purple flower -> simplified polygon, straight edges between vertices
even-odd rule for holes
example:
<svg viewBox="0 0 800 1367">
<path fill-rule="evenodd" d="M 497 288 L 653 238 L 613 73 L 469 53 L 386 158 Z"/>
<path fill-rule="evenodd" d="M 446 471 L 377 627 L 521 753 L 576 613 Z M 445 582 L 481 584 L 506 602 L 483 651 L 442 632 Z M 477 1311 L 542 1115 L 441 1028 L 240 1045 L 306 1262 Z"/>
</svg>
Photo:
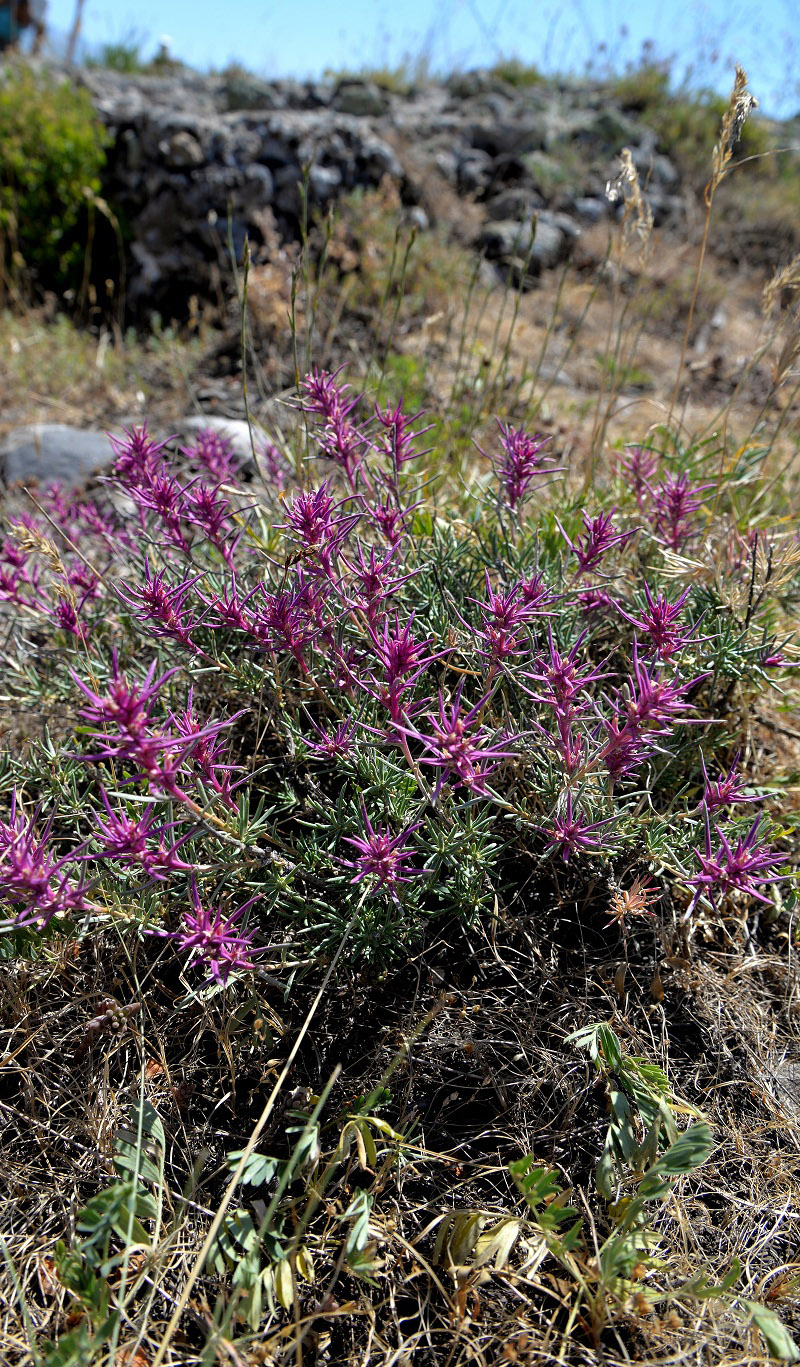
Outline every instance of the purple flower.
<svg viewBox="0 0 800 1367">
<path fill-rule="evenodd" d="M 710 813 L 731 805 L 757 802 L 761 800 L 758 795 L 747 794 L 741 789 L 739 776 L 736 771 L 739 758 L 739 751 L 735 756 L 730 770 L 727 776 L 723 776 L 712 782 L 708 774 L 704 756 L 701 751 L 701 763 L 705 784 L 700 807 L 704 806 Z"/>
<path fill-rule="evenodd" d="M 636 618 L 625 610 L 619 603 L 614 604 L 623 617 L 647 636 L 656 652 L 665 662 L 690 643 L 695 627 L 684 630 L 679 625 L 685 603 L 691 591 L 690 586 L 672 603 L 662 594 L 652 595 L 649 586 L 645 581 L 644 586 L 646 605 L 640 618 Z"/>
<path fill-rule="evenodd" d="M 398 506 L 396 502 L 389 498 L 381 504 L 365 503 L 367 517 L 374 524 L 389 546 L 395 547 L 402 541 L 406 534 L 406 524 L 410 515 L 420 503 L 415 503 L 408 507 Z"/>
<path fill-rule="evenodd" d="M 332 561 L 339 547 L 358 520 L 358 515 L 343 517 L 334 516 L 335 506 L 326 482 L 317 489 L 296 494 L 286 510 L 286 522 L 280 525 L 289 530 L 300 544 L 305 555 L 317 560 L 326 576 L 332 575 Z"/>
<path fill-rule="evenodd" d="M 758 834 L 762 819 L 760 815 L 756 817 L 747 835 L 737 840 L 736 847 L 732 847 L 722 830 L 715 824 L 715 830 L 720 842 L 716 851 L 712 852 L 709 815 L 705 810 L 705 851 L 694 851 L 702 871 L 689 881 L 689 885 L 695 888 L 695 894 L 689 910 L 693 911 L 703 891 L 710 895 L 715 893 L 723 898 L 734 892 L 738 892 L 769 905 L 771 901 L 758 888 L 783 881 L 783 877 L 769 872 L 775 865 L 784 862 L 784 856 L 758 844 Z"/>
<path fill-rule="evenodd" d="M 306 676 L 309 671 L 305 656 L 309 646 L 316 638 L 317 629 L 309 624 L 309 604 L 306 586 L 302 585 L 299 591 L 283 590 L 273 593 L 262 587 L 254 615 L 257 634 L 270 650 L 290 653 Z"/>
<path fill-rule="evenodd" d="M 402 696 L 413 685 L 430 664 L 448 654 L 448 649 L 434 654 L 429 651 L 432 641 L 417 641 L 412 632 L 414 614 L 412 613 L 407 624 L 401 630 L 397 615 L 393 626 L 386 620 L 379 635 L 374 627 L 367 627 L 378 662 L 381 666 L 383 677 L 380 681 L 373 675 L 372 680 L 378 690 L 378 696 L 388 709 L 393 721 L 398 722 L 403 715 Z"/>
<path fill-rule="evenodd" d="M 521 430 L 499 422 L 501 455 L 492 459 L 500 486 L 501 493 L 508 506 L 513 512 L 523 500 L 533 480 L 538 477 L 549 477 L 561 468 L 548 463 L 550 457 L 545 448 L 552 438 L 539 435 L 532 436 Z"/>
<path fill-rule="evenodd" d="M 125 430 L 122 438 L 108 433 L 109 439 L 116 458 L 113 470 L 114 475 L 131 488 L 137 487 L 150 477 L 163 460 L 163 452 L 173 438 L 157 443 L 150 437 L 145 423 L 141 428 L 133 427 Z"/>
<path fill-rule="evenodd" d="M 240 461 L 234 449 L 232 440 L 227 436 L 213 429 L 205 429 L 198 432 L 191 446 L 182 449 L 184 455 L 194 462 L 203 466 L 218 483 L 231 480 L 236 474 Z"/>
<path fill-rule="evenodd" d="M 386 599 L 398 591 L 402 584 L 410 580 L 417 571 L 395 578 L 389 578 L 397 548 L 393 546 L 379 559 L 375 546 L 370 547 L 369 558 L 365 559 L 364 548 L 359 540 L 357 544 L 358 559 L 351 563 L 343 554 L 341 558 L 342 564 L 358 585 L 358 595 L 352 602 L 352 606 L 365 613 L 368 622 L 373 626 L 384 612 Z"/>
<path fill-rule="evenodd" d="M 169 845 L 160 838 L 169 826 L 155 826 L 157 811 L 155 803 L 148 803 L 139 819 L 133 821 L 123 812 L 112 809 L 105 790 L 101 784 L 100 795 L 106 814 L 106 820 L 94 812 L 94 824 L 100 840 L 100 858 L 117 860 L 127 866 L 139 866 L 155 879 L 162 882 L 169 871 L 191 871 L 193 866 L 182 861 L 178 856 L 179 847 L 190 838 L 191 832 L 187 832 L 179 841 Z M 148 842 L 154 837 L 160 837 L 154 849 Z"/>
<path fill-rule="evenodd" d="M 96 693 L 71 670 L 73 680 L 89 700 L 90 706 L 82 711 L 83 718 L 102 726 L 109 725 L 115 726 L 133 738 L 144 735 L 151 720 L 152 705 L 161 687 L 178 670 L 177 666 L 167 671 L 154 681 L 157 662 L 151 664 L 141 685 L 129 685 L 125 676 L 120 674 L 116 651 L 112 651 L 112 676 L 105 696 Z"/>
<path fill-rule="evenodd" d="M 362 811 L 366 833 L 365 838 L 347 837 L 346 841 L 359 851 L 355 860 L 342 860 L 342 865 L 357 870 L 351 883 L 357 883 L 367 878 L 377 879 L 371 891 L 376 892 L 385 887 L 395 899 L 398 884 L 409 882 L 411 878 L 422 874 L 423 870 L 408 867 L 408 861 L 413 858 L 413 852 L 408 849 L 408 839 L 419 827 L 419 823 L 406 828 L 397 835 L 392 836 L 388 827 L 382 825 L 374 830 L 362 801 Z"/>
<path fill-rule="evenodd" d="M 276 491 L 280 493 L 286 486 L 291 475 L 291 468 L 285 456 L 275 444 L 264 437 L 258 449 L 259 465 Z"/>
<path fill-rule="evenodd" d="M 439 717 L 428 714 L 426 718 L 430 728 L 429 733 L 401 726 L 397 727 L 405 736 L 418 742 L 430 753 L 422 758 L 420 762 L 440 769 L 436 790 L 437 797 L 447 780 L 461 784 L 477 794 L 485 792 L 486 779 L 502 759 L 510 757 L 514 752 L 508 748 L 508 738 L 491 742 L 489 731 L 476 722 L 488 699 L 488 694 L 463 715 L 461 699 L 464 683 L 462 678 L 452 704 L 447 709 L 441 690 L 439 694 Z"/>
<path fill-rule="evenodd" d="M 155 638 L 167 638 L 175 640 L 195 653 L 203 654 L 191 639 L 191 632 L 199 625 L 200 619 L 188 615 L 184 605 L 192 587 L 202 578 L 201 573 L 172 586 L 166 584 L 166 569 L 153 574 L 146 555 L 144 569 L 144 581 L 141 585 L 119 586 L 115 590 L 123 601 L 136 610 L 134 614 L 137 620 L 147 624 L 150 634 Z"/>
<path fill-rule="evenodd" d="M 100 597 L 100 582 L 97 575 L 79 560 L 69 568 L 66 578 L 68 583 L 73 590 L 78 591 L 82 596 L 83 601 Z"/>
<path fill-rule="evenodd" d="M 220 486 L 212 487 L 203 483 L 189 483 L 184 491 L 186 501 L 183 510 L 184 519 L 190 524 L 198 527 L 206 539 L 216 546 L 231 568 L 233 551 L 240 534 L 232 521 L 230 501 L 220 493 Z"/>
<path fill-rule="evenodd" d="M 591 824 L 581 815 L 576 816 L 573 807 L 572 791 L 568 789 L 564 814 L 554 816 L 551 826 L 542 829 L 549 838 L 548 848 L 560 851 L 563 861 L 567 863 L 571 854 L 584 850 L 596 850 L 607 845 L 607 836 L 600 837 L 595 834 L 617 818 L 613 816 Z"/>
<path fill-rule="evenodd" d="M 578 600 L 581 606 L 581 611 L 585 617 L 591 617 L 600 614 L 607 617 L 617 606 L 607 591 L 595 586 L 579 591 Z"/>
<path fill-rule="evenodd" d="M 655 535 L 674 551 L 680 551 L 689 539 L 695 535 L 694 516 L 703 502 L 697 496 L 713 485 L 709 484 L 691 488 L 688 475 L 684 472 L 677 476 L 667 473 L 661 483 L 654 488 L 648 486 L 652 501 L 652 507 L 648 515 Z"/>
<path fill-rule="evenodd" d="M 75 599 L 62 594 L 57 601 L 53 613 L 58 626 L 63 630 L 78 640 L 85 641 L 88 634 L 88 629 L 85 623 L 80 620 Z"/>
<path fill-rule="evenodd" d="M 216 735 L 236 718 L 206 724 L 199 731 L 188 736 L 166 733 L 157 729 L 151 714 L 154 701 L 163 683 L 177 671 L 174 667 L 154 682 L 155 662 L 150 666 L 142 686 L 129 685 L 127 679 L 119 673 L 117 658 L 114 651 L 112 676 L 105 696 L 96 693 L 71 670 L 73 679 L 91 704 L 81 714 L 86 720 L 100 724 L 105 729 L 92 733 L 101 746 L 97 753 L 81 757 L 86 762 L 113 759 L 125 760 L 133 770 L 133 777 L 145 779 L 154 795 L 166 794 L 184 803 L 190 800 L 180 784 L 185 781 L 187 762 L 199 743 Z M 110 734 L 106 728 L 112 728 L 117 734 Z"/>
<path fill-rule="evenodd" d="M 305 743 L 311 752 L 328 759 L 344 757 L 352 753 L 355 730 L 355 722 L 344 718 L 337 725 L 333 732 L 329 732 L 320 727 L 312 720 L 312 724 L 319 738 L 318 742 L 306 739 Z"/>
<path fill-rule="evenodd" d="M 640 446 L 627 446 L 626 455 L 621 464 L 621 470 L 633 489 L 640 509 L 643 510 L 645 494 L 650 492 L 650 482 L 657 472 L 658 466 L 658 457 L 656 453 Z"/>
<path fill-rule="evenodd" d="M 520 598 L 530 616 L 544 616 L 551 615 L 550 606 L 556 600 L 557 596 L 548 586 L 545 581 L 543 573 L 537 572 L 529 576 L 521 578 L 514 587 L 518 590 Z"/>
<path fill-rule="evenodd" d="M 36 835 L 36 812 L 26 819 L 16 788 L 12 792 L 10 819 L 8 823 L 0 822 L 0 886 L 6 900 L 17 910 L 13 920 L 1 923 L 4 929 L 30 925 L 46 926 L 55 915 L 71 916 L 90 910 L 92 905 L 86 900 L 86 884 L 73 882 L 63 870 L 79 856 L 78 852 L 60 859 L 55 859 L 48 848 L 53 818 L 48 821 L 41 836 Z"/>
<path fill-rule="evenodd" d="M 583 668 L 579 657 L 580 649 L 587 634 L 587 630 L 581 634 L 565 656 L 561 654 L 554 643 L 551 625 L 548 621 L 548 636 L 549 658 L 543 656 L 538 660 L 539 671 L 523 674 L 524 678 L 544 685 L 543 693 L 532 693 L 523 685 L 524 691 L 536 701 L 553 708 L 559 716 L 570 718 L 585 705 L 579 700 L 589 685 L 607 676 L 600 670 L 589 667 Z"/>
<path fill-rule="evenodd" d="M 224 802 L 232 810 L 236 810 L 230 775 L 237 767 L 223 762 L 227 748 L 221 742 L 219 733 L 223 726 L 230 726 L 242 715 L 242 711 L 233 715 L 223 724 L 204 725 L 196 719 L 193 709 L 193 686 L 189 691 L 186 709 L 176 714 L 171 714 L 170 719 L 178 738 L 191 742 L 191 761 L 205 782 Z"/>
<path fill-rule="evenodd" d="M 335 375 L 315 368 L 300 384 L 302 410 L 315 415 L 322 420 L 317 439 L 322 454 L 341 467 L 353 489 L 361 462 L 361 453 L 366 443 L 366 437 L 350 420 L 350 415 L 357 406 L 360 399 L 344 397 L 349 386 L 337 384 Z"/>
<path fill-rule="evenodd" d="M 414 425 L 423 415 L 421 411 L 409 417 L 403 413 L 401 401 L 393 410 L 388 404 L 385 412 L 381 412 L 376 403 L 375 412 L 378 421 L 386 431 L 386 437 L 380 448 L 391 461 L 392 471 L 392 483 L 396 485 L 399 474 L 404 464 L 428 454 L 428 451 L 417 451 L 413 449 L 413 443 L 432 428 L 432 424 L 420 430 L 414 430 Z"/>
<path fill-rule="evenodd" d="M 258 584 L 241 599 L 234 576 L 231 588 L 224 588 L 221 594 L 213 594 L 208 597 L 198 594 L 199 600 L 210 610 L 211 618 L 206 624 L 212 629 L 226 628 L 241 631 L 250 635 L 259 634 L 254 616 L 247 612 L 247 605 L 254 597 L 262 592 L 262 585 Z"/>
<path fill-rule="evenodd" d="M 602 722 L 607 737 L 598 754 L 598 758 L 604 765 L 610 777 L 612 787 L 616 780 L 627 776 L 636 771 L 653 748 L 651 743 L 638 732 L 627 719 L 614 716 Z"/>
<path fill-rule="evenodd" d="M 196 881 L 192 878 L 192 910 L 184 911 L 184 928 L 175 932 L 155 931 L 151 933 L 176 941 L 180 950 L 190 952 L 191 958 L 200 960 L 210 971 L 209 982 L 213 980 L 222 985 L 226 984 L 231 971 L 256 971 L 257 965 L 252 961 L 254 933 L 242 933 L 238 924 L 245 911 L 262 895 L 258 893 L 226 919 L 219 908 L 204 908 L 200 902 Z"/>
<path fill-rule="evenodd" d="M 153 511 L 159 517 L 169 543 L 186 555 L 189 551 L 189 542 L 180 523 L 187 513 L 187 503 L 185 491 L 172 477 L 165 473 L 156 472 L 147 476 L 140 484 L 131 488 L 130 492 L 139 505 L 142 514 L 148 510 Z"/>
<path fill-rule="evenodd" d="M 634 535 L 633 531 L 621 532 L 615 528 L 612 520 L 617 508 L 613 508 L 606 514 L 600 514 L 593 519 L 584 511 L 582 515 L 585 532 L 573 542 L 567 535 L 558 519 L 556 521 L 562 536 L 577 560 L 576 576 L 580 576 L 596 568 L 599 563 L 613 546 L 627 542 Z"/>
<path fill-rule="evenodd" d="M 691 705 L 685 701 L 685 694 L 707 675 L 703 674 L 683 683 L 679 683 L 663 674 L 661 665 L 655 665 L 649 668 L 639 659 L 637 642 L 634 637 L 633 648 L 632 671 L 627 681 L 623 707 L 628 728 L 637 736 L 649 731 L 665 735 L 676 722 L 686 723 L 689 719 L 682 715 Z"/>
</svg>

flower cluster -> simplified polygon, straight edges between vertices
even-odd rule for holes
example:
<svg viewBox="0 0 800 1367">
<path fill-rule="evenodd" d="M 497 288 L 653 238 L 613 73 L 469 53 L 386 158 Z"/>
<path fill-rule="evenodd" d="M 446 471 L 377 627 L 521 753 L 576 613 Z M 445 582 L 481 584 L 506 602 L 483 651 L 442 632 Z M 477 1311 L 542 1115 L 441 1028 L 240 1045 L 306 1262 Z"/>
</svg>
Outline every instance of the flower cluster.
<svg viewBox="0 0 800 1367">
<path fill-rule="evenodd" d="M 756 802 L 715 728 L 741 677 L 763 680 L 786 665 L 767 595 L 751 589 L 761 541 L 738 529 L 716 569 L 732 586 L 727 600 L 694 573 L 676 584 L 688 546 L 698 555 L 706 488 L 679 460 L 639 446 L 627 448 L 610 498 L 598 482 L 590 509 L 565 497 L 543 511 L 532 503 L 560 473 L 549 438 L 500 423 L 493 485 L 476 517 L 456 517 L 427 500 L 423 440 L 432 428 L 398 401 L 367 405 L 336 374 L 314 370 L 297 394 L 313 459 L 292 464 L 278 447 L 264 443 L 256 457 L 268 488 L 246 497 L 235 450 L 224 434 L 200 433 L 189 447 L 155 440 L 143 426 L 114 439 L 114 480 L 125 497 L 108 504 L 50 488 L 44 496 L 49 522 L 64 529 L 65 549 L 27 512 L 0 545 L 0 602 L 14 620 L 58 632 L 71 651 L 71 678 L 87 743 L 67 756 L 82 776 L 81 839 L 54 846 L 51 817 L 40 835 L 15 798 L 1 835 L 4 890 L 15 923 L 36 924 L 98 913 L 87 891 L 110 880 L 128 897 L 132 884 L 185 900 L 180 929 L 162 932 L 220 985 L 257 967 L 259 931 L 267 914 L 308 916 L 309 897 L 328 908 L 349 896 L 383 911 L 386 929 L 440 905 L 472 910 L 502 881 L 501 848 L 545 862 L 557 880 L 653 847 L 654 814 L 676 810 L 674 860 L 662 834 L 656 853 L 697 906 L 769 897 L 784 857 L 771 848 L 767 816 L 742 829 L 741 807 Z M 648 911 L 659 891 L 639 877 L 611 903 L 617 923 Z M 280 859 L 273 896 L 242 930 L 255 874 Z M 207 902 L 205 877 L 222 866 L 232 882 Z M 147 641 L 146 667 L 130 658 Z M 747 621 L 729 608 L 745 598 Z"/>
</svg>

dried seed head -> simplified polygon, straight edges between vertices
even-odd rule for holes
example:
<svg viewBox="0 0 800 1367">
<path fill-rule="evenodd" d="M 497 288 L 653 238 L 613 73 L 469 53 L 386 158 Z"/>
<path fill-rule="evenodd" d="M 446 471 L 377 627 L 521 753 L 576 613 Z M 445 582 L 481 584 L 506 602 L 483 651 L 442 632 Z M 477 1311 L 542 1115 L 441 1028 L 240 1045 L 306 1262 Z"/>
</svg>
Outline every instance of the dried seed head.
<svg viewBox="0 0 800 1367">
<path fill-rule="evenodd" d="M 643 267 L 649 255 L 651 245 L 653 225 L 653 214 L 644 196 L 636 167 L 629 148 L 623 148 L 620 154 L 617 176 L 606 184 L 606 198 L 613 203 L 622 201 L 624 206 L 622 221 L 622 243 L 624 248 L 635 250 Z"/>
<path fill-rule="evenodd" d="M 791 296 L 800 289 L 800 253 L 785 266 L 777 271 L 763 289 L 762 308 L 764 317 L 769 317 L 774 311 L 779 302 L 784 306 L 791 300 Z"/>
<path fill-rule="evenodd" d="M 630 888 L 617 890 L 611 897 L 610 909 L 613 919 L 623 926 L 629 916 L 634 915 L 654 916 L 650 908 L 660 895 L 658 889 L 646 879 L 637 876 Z"/>
<path fill-rule="evenodd" d="M 706 192 L 707 202 L 725 175 L 746 121 L 752 111 L 758 107 L 758 101 L 747 89 L 747 74 L 737 63 L 735 79 L 728 106 L 723 117 L 718 141 L 713 150 L 712 159 L 712 177 Z"/>
</svg>

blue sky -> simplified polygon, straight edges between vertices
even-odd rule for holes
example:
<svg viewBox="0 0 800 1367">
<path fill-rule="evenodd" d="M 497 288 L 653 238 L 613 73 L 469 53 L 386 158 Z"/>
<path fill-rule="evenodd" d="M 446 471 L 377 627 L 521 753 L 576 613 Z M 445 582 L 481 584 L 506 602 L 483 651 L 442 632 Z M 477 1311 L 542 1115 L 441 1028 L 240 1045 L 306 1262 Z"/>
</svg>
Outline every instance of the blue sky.
<svg viewBox="0 0 800 1367">
<path fill-rule="evenodd" d="M 658 56 L 675 56 L 678 75 L 691 66 L 697 79 L 727 92 L 736 58 L 747 68 L 751 88 L 767 112 L 786 115 L 800 110 L 800 9 L 796 0 L 679 0 L 632 4 L 630 0 L 431 0 L 339 0 L 185 0 L 85 0 L 83 36 L 92 45 L 136 36 L 149 54 L 163 35 L 169 35 L 173 54 L 204 70 L 237 61 L 264 75 L 312 75 L 333 68 L 397 64 L 402 58 L 426 56 L 436 69 L 490 64 L 500 56 L 517 56 L 542 68 L 582 71 L 590 60 L 596 65 L 611 59 L 618 68 L 638 57 L 644 40 L 653 41 Z M 70 28 L 76 0 L 49 0 L 49 19 L 54 29 L 64 32 Z"/>
</svg>

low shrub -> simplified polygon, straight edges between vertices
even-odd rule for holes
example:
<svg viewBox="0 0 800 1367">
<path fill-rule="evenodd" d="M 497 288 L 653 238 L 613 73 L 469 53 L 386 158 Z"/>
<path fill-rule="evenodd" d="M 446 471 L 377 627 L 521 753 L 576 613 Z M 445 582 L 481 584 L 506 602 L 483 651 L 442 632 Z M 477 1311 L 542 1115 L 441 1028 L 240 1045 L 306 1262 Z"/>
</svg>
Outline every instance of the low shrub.
<svg viewBox="0 0 800 1367">
<path fill-rule="evenodd" d="M 62 291 L 79 286 L 85 259 L 87 208 L 98 194 L 108 138 L 94 112 L 88 92 L 19 61 L 0 68 L 0 261 L 4 277 L 18 283 L 26 275 L 37 287 Z"/>
<path fill-rule="evenodd" d="M 42 507 L 69 539 L 63 550 L 44 521 L 16 520 L 3 550 L 2 598 L 40 644 L 19 651 L 20 706 L 48 698 L 76 729 L 60 751 L 33 747 L 33 767 L 6 766 L 9 815 L 0 849 L 14 942 L 115 921 L 171 939 L 218 984 L 259 971 L 262 942 L 282 942 L 286 956 L 311 962 L 347 936 L 351 955 L 381 965 L 405 950 L 430 916 L 470 917 L 513 892 L 521 864 L 577 889 L 619 887 L 617 900 L 598 899 L 596 915 L 626 930 L 627 916 L 662 909 L 688 923 L 758 905 L 777 916 L 790 816 L 770 817 L 757 775 L 740 768 L 746 716 L 794 663 L 783 651 L 800 585 L 793 537 L 743 517 L 736 489 L 756 477 L 764 453 L 750 449 L 729 466 L 713 448 L 632 447 L 587 504 L 570 493 L 551 442 L 503 424 L 466 517 L 432 507 L 426 499 L 424 428 L 400 406 L 364 412 L 333 375 L 314 371 L 297 396 L 307 433 L 291 456 L 267 444 L 260 455 L 266 495 L 238 483 L 231 447 L 209 434 L 178 456 L 137 429 L 116 440 L 116 478 L 136 517 L 123 524 L 114 510 L 49 491 Z"/>
</svg>

